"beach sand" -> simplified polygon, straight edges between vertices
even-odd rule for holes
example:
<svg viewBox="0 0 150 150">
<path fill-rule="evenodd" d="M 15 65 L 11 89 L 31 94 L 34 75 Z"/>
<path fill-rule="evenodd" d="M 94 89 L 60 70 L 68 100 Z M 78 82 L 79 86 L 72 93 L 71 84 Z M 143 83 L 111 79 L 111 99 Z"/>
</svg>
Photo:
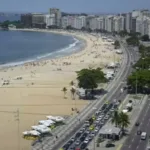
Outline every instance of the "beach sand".
<svg viewBox="0 0 150 150">
<path fill-rule="evenodd" d="M 118 62 L 121 58 L 121 56 L 116 54 L 114 50 L 114 46 L 100 38 L 98 39 L 94 36 L 88 34 L 72 33 L 68 33 L 64 31 L 59 32 L 54 30 L 53 32 L 62 34 L 67 34 L 75 36 L 85 40 L 87 44 L 85 48 L 79 52 L 62 58 L 47 60 L 42 60 L 38 62 L 23 64 L 25 65 L 7 68 L 0 71 L 0 79 L 2 84 L 5 80 L 9 80 L 9 85 L 0 85 L 0 93 L 1 97 L 0 104 L 0 121 L 1 119 L 0 128 L 0 135 L 1 139 L 0 150 L 16 150 L 18 146 L 18 123 L 19 125 L 19 132 L 20 150 L 27 150 L 31 149 L 31 142 L 27 141 L 22 138 L 22 132 L 26 130 L 30 130 L 32 125 L 36 125 L 39 120 L 45 120 L 47 115 L 52 115 L 69 116 L 74 114 L 71 109 L 76 107 L 79 111 L 90 102 L 85 100 L 79 100 L 76 95 L 76 100 L 72 100 L 70 91 L 71 87 L 69 84 L 73 80 L 77 85 L 76 79 L 76 75 L 75 71 L 77 71 L 83 68 L 96 67 L 103 67 L 109 63 L 114 62 L 114 58 Z M 66 97 L 64 100 L 64 94 L 62 91 L 63 86 L 68 89 Z M 17 121 L 18 117 L 16 113 L 19 108 L 19 122 Z M 20 79 L 17 77 L 21 77 Z"/>
</svg>

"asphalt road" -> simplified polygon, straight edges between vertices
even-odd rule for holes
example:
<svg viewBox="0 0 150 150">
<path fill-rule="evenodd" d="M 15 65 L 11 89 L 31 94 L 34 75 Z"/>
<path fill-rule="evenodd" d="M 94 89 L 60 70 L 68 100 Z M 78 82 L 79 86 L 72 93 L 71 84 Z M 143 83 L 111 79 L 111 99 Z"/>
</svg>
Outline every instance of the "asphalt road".
<svg viewBox="0 0 150 150">
<path fill-rule="evenodd" d="M 146 104 L 142 110 L 138 119 L 138 121 L 140 124 L 138 127 L 134 126 L 132 130 L 129 135 L 129 136 L 123 145 L 122 150 L 145 150 L 147 145 L 147 142 L 148 138 L 147 136 L 147 139 L 145 140 L 141 140 L 141 136 L 139 135 L 137 135 L 137 130 L 142 130 L 140 131 L 145 132 L 148 134 L 146 135 L 149 136 L 150 134 L 150 129 L 149 131 L 150 123 L 150 100 L 148 100 Z"/>
<path fill-rule="evenodd" d="M 94 107 L 99 108 L 105 103 L 105 99 L 108 99 L 106 100 L 111 101 L 118 98 L 120 94 L 120 89 L 125 86 L 126 82 L 124 82 L 126 78 L 129 74 L 131 71 L 131 60 L 132 58 L 134 62 L 134 57 L 131 56 L 135 56 L 134 51 L 128 51 L 128 49 L 126 49 L 124 53 L 124 59 L 121 67 L 116 78 L 112 82 L 108 87 L 108 95 L 107 93 L 104 97 L 103 96 L 99 102 L 99 100 L 94 102 L 79 114 L 80 122 L 77 123 L 77 120 L 74 120 L 68 124 L 68 127 L 62 131 L 60 131 L 64 133 L 62 134 L 60 134 L 58 141 L 58 142 L 52 149 L 51 144 L 52 146 L 51 142 L 53 141 L 48 141 L 44 140 L 43 143 L 43 144 L 45 148 L 43 149 L 50 150 L 56 150 L 60 148 L 63 144 L 67 142 L 70 138 L 74 134 L 81 128 L 84 122 L 88 117 L 93 115 L 94 114 L 96 110 L 91 109 Z M 39 149 L 39 146 L 34 146 L 33 150 L 34 149 L 35 150 Z M 124 94 L 125 95 L 126 95 L 125 91 Z"/>
</svg>

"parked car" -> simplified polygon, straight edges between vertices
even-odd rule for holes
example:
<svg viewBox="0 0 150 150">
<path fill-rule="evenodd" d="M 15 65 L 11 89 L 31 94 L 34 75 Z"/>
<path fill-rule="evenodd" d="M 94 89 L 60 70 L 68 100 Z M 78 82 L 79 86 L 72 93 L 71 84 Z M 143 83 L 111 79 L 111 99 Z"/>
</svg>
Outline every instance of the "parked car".
<svg viewBox="0 0 150 150">
<path fill-rule="evenodd" d="M 76 146 L 80 145 L 81 141 L 78 139 L 75 143 Z"/>
<path fill-rule="evenodd" d="M 108 148 L 111 147 L 115 147 L 115 144 L 109 143 L 108 143 L 104 146 Z"/>
</svg>

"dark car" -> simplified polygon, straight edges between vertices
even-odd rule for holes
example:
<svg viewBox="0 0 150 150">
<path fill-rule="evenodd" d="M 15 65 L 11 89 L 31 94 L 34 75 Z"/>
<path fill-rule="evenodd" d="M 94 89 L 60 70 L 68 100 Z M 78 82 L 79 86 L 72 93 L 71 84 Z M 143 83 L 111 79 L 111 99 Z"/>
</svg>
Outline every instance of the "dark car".
<svg viewBox="0 0 150 150">
<path fill-rule="evenodd" d="M 83 135 L 80 139 L 81 143 L 82 142 L 84 141 L 86 137 L 84 136 Z"/>
<path fill-rule="evenodd" d="M 141 123 L 137 122 L 136 121 L 135 126 L 139 126 L 139 124 Z"/>
<path fill-rule="evenodd" d="M 109 148 L 110 147 L 115 147 L 115 144 L 109 143 L 107 143 L 105 147 Z"/>
<path fill-rule="evenodd" d="M 84 150 L 86 148 L 87 144 L 85 143 L 83 143 L 80 148 L 82 149 L 80 150 Z"/>
<path fill-rule="evenodd" d="M 77 148 L 74 146 L 72 146 L 68 149 L 71 150 L 75 150 Z"/>
<path fill-rule="evenodd" d="M 66 143 L 63 147 L 62 146 L 63 150 L 68 150 L 68 149 L 70 145 L 68 142 L 67 145 Z"/>
<path fill-rule="evenodd" d="M 81 136 L 81 133 L 79 131 L 77 134 L 76 132 L 75 138 L 77 138 Z"/>
</svg>

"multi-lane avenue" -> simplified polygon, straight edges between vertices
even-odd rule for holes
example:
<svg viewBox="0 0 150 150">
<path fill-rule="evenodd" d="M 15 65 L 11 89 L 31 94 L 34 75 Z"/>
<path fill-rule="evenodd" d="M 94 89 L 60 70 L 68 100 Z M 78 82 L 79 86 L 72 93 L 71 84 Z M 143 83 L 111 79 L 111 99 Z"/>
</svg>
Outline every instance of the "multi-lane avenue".
<svg viewBox="0 0 150 150">
<path fill-rule="evenodd" d="M 139 124 L 140 122 L 139 126 L 134 126 L 129 135 L 129 136 L 123 145 L 122 150 L 146 150 L 147 142 L 148 138 L 148 136 L 146 140 L 141 140 L 141 136 L 137 134 L 137 131 L 146 132 L 149 137 L 150 133 L 150 129 L 149 131 L 150 123 L 150 101 L 149 99 L 146 103 L 145 107 L 142 110 L 138 119 Z"/>
</svg>

